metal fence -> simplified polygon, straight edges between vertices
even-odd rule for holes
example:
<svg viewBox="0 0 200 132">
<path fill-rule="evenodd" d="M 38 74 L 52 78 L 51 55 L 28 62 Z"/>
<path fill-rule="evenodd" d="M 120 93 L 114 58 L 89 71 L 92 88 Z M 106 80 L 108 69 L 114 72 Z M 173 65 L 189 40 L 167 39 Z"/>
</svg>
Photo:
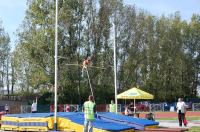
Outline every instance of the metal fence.
<svg viewBox="0 0 200 132">
<path fill-rule="evenodd" d="M 54 112 L 54 105 L 37 105 L 37 112 L 41 113 L 48 112 Z M 31 113 L 31 105 L 21 105 L 21 109 L 20 107 L 21 113 Z M 70 112 L 81 111 L 80 107 L 78 106 L 80 105 L 74 104 L 70 104 L 69 106 Z M 57 107 L 57 111 L 60 112 L 65 112 L 66 110 L 66 106 L 67 108 L 68 104 L 59 104 Z"/>
<path fill-rule="evenodd" d="M 174 103 L 169 105 L 167 105 L 164 103 L 160 103 L 158 104 L 149 104 L 143 108 L 142 105 L 136 105 L 136 111 L 139 112 L 148 112 L 165 111 L 172 111 L 170 112 L 176 111 L 176 108 Z M 69 107 L 69 111 L 72 112 L 78 111 L 78 112 L 82 111 L 82 106 L 84 105 L 72 104 L 59 104 L 57 110 L 59 112 L 65 112 L 67 111 L 67 107 Z M 42 113 L 45 112 L 54 112 L 54 105 L 38 105 L 37 109 L 39 110 L 37 111 Z M 96 106 L 96 108 L 98 112 L 105 112 L 109 111 L 109 104 L 100 104 Z M 21 113 L 31 113 L 31 105 L 21 105 Z M 193 103 L 192 106 L 192 111 L 200 111 L 200 103 Z M 118 112 L 124 112 L 125 108 L 125 105 L 123 104 L 118 104 Z"/>
<path fill-rule="evenodd" d="M 200 103 L 193 103 L 192 106 L 192 111 L 200 111 Z"/>
<path fill-rule="evenodd" d="M 31 105 L 21 105 L 21 113 L 31 113 Z"/>
<path fill-rule="evenodd" d="M 151 104 L 150 103 L 149 108 L 151 112 L 160 111 L 164 111 L 164 109 L 163 104 Z"/>
<path fill-rule="evenodd" d="M 81 112 L 82 110 L 83 105 L 73 104 L 58 104 L 57 109 L 58 112 L 67 112 L 65 111 L 74 112 Z M 38 105 L 37 107 L 37 111 L 41 113 L 46 112 L 54 112 L 54 105 Z M 96 106 L 96 110 L 99 112 L 105 112 L 109 111 L 109 105 L 107 104 L 100 104 Z M 31 113 L 31 105 L 21 105 L 21 109 L 20 107 L 21 113 Z M 121 112 L 123 109 L 121 104 L 118 104 L 118 112 Z"/>
</svg>

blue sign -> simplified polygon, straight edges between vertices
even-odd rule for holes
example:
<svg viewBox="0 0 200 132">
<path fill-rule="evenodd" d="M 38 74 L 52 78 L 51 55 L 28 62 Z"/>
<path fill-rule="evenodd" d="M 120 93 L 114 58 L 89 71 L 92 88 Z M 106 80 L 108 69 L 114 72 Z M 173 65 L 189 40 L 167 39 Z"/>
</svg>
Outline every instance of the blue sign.
<svg viewBox="0 0 200 132">
<path fill-rule="evenodd" d="M 137 95 L 137 93 L 129 93 L 129 95 L 133 96 Z"/>
</svg>

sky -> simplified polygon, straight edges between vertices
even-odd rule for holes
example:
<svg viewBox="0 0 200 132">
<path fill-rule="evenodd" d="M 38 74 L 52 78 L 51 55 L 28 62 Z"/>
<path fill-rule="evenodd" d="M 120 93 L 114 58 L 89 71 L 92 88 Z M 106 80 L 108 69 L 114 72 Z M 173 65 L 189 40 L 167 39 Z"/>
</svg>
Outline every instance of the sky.
<svg viewBox="0 0 200 132">
<path fill-rule="evenodd" d="M 24 19 L 25 15 L 25 12 L 27 8 L 26 5 L 26 0 L 0 0 L 0 21 L 2 21 L 2 25 L 4 28 L 5 32 L 7 32 L 9 34 L 11 42 L 12 49 L 14 49 L 15 42 L 17 38 L 15 34 L 16 34 L 16 30 L 17 30 Z"/>
<path fill-rule="evenodd" d="M 164 14 L 164 15 L 169 16 L 167 15 L 172 14 L 177 11 L 180 11 L 181 17 L 184 20 L 190 21 L 190 19 L 193 13 L 197 13 L 200 14 L 200 0 L 124 0 L 125 4 L 130 5 L 135 4 L 137 8 L 140 8 L 145 10 L 156 16 L 160 16 Z"/>
<path fill-rule="evenodd" d="M 137 8 L 140 8 L 145 10 L 156 16 L 167 15 L 171 14 L 177 11 L 180 11 L 181 16 L 183 20 L 185 20 L 189 21 L 193 13 L 197 13 L 200 14 L 200 9 L 199 4 L 200 6 L 200 0 L 124 0 L 124 3 L 129 5 L 133 5 L 135 4 Z M 20 25 L 24 19 L 25 15 L 25 12 L 27 8 L 26 4 L 26 0 L 0 0 L 0 20 L 3 22 L 2 25 L 7 33 L 9 34 L 11 41 L 11 45 L 13 50 L 14 48 L 15 42 L 17 38 L 15 34 Z"/>
</svg>

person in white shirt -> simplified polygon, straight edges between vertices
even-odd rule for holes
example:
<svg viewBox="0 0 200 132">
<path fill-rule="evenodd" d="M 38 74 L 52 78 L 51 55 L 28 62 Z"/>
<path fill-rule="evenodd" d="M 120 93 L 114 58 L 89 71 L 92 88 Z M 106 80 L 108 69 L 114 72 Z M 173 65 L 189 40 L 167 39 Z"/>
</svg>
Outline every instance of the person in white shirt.
<svg viewBox="0 0 200 132">
<path fill-rule="evenodd" d="M 178 115 L 179 125 L 181 128 L 182 124 L 182 122 L 185 126 L 188 124 L 184 124 L 185 115 L 186 109 L 186 105 L 182 98 L 179 98 L 176 106 Z"/>
<path fill-rule="evenodd" d="M 125 115 L 127 115 L 127 117 L 130 113 L 130 111 L 127 105 L 125 108 Z"/>
<path fill-rule="evenodd" d="M 33 113 L 37 113 L 37 99 L 36 97 L 36 102 L 34 99 L 31 107 L 31 112 Z"/>
<path fill-rule="evenodd" d="M 5 111 L 7 115 L 9 112 L 9 107 L 6 103 L 5 107 Z"/>
</svg>

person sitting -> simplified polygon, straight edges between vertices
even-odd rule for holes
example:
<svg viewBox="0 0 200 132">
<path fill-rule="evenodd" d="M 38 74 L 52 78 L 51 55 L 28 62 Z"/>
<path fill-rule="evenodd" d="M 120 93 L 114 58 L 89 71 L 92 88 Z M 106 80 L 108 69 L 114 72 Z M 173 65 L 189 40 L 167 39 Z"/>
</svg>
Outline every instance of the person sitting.
<svg viewBox="0 0 200 132">
<path fill-rule="evenodd" d="M 70 112 L 70 105 L 67 104 L 66 107 L 66 112 Z"/>
<path fill-rule="evenodd" d="M 130 111 L 128 106 L 126 106 L 125 109 L 125 115 L 129 116 L 130 115 Z"/>
<path fill-rule="evenodd" d="M 150 112 L 151 113 L 146 114 L 145 117 L 146 119 L 155 121 L 155 115 L 154 114 Z"/>
</svg>

